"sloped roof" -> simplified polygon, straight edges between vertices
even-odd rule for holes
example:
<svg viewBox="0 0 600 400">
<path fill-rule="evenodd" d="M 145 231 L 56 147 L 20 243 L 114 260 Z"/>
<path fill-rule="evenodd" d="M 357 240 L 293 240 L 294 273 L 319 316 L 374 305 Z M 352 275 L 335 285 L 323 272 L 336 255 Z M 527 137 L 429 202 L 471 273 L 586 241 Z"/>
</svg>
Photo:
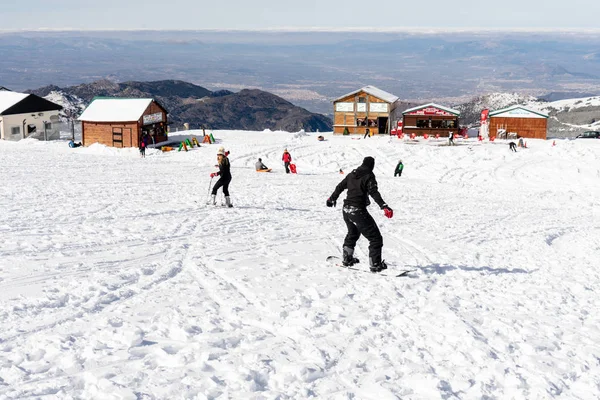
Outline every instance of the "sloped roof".
<svg viewBox="0 0 600 400">
<path fill-rule="evenodd" d="M 1 90 L 0 93 L 0 114 L 17 104 L 29 96 L 29 94 L 14 92 Z"/>
<path fill-rule="evenodd" d="M 496 116 L 501 115 L 499 114 L 509 113 L 509 114 L 517 110 L 521 110 L 525 112 L 524 115 L 527 113 L 534 114 L 540 117 L 547 118 L 549 118 L 549 115 L 539 111 L 529 109 L 521 105 L 515 105 L 513 106 L 491 112 L 489 113 L 489 117 Z M 519 117 L 518 113 L 514 113 L 514 117 Z"/>
<path fill-rule="evenodd" d="M 434 103 L 429 103 L 422 105 L 408 109 L 403 111 L 403 115 L 406 114 L 422 109 L 431 107 L 439 109 L 455 115 L 458 116 L 460 115 L 460 111 Z"/>
<path fill-rule="evenodd" d="M 352 92 L 348 93 L 333 100 L 334 102 L 362 91 L 385 101 L 389 103 L 393 103 L 399 99 L 398 97 L 392 94 L 382 90 L 374 86 L 368 85 Z"/>
<path fill-rule="evenodd" d="M 98 122 L 131 122 L 139 120 L 153 100 L 150 98 L 94 98 L 78 119 L 79 121 Z"/>
</svg>

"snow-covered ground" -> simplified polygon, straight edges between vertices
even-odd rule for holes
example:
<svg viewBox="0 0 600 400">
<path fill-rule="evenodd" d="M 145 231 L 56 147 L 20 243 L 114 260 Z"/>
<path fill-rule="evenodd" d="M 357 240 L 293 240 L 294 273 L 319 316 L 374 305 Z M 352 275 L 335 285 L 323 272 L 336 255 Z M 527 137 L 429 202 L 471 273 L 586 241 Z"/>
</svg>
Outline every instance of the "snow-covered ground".
<svg viewBox="0 0 600 400">
<path fill-rule="evenodd" d="M 528 148 L 512 154 L 505 143 L 458 142 L 456 147 L 436 146 L 435 142 L 412 144 L 383 136 L 364 140 L 325 135 L 327 141 L 317 142 L 315 135 L 262 132 L 214 132 L 220 143 L 185 152 L 163 153 L 150 149 L 142 160 L 135 149 L 112 149 L 97 145 L 71 150 L 64 142 L 0 141 L 0 399 L 32 398 L 133 399 L 543 399 L 547 398 L 592 399 L 600 397 L 600 140 L 528 141 Z M 407 277 L 380 276 L 326 265 L 325 256 L 339 253 L 345 230 L 340 207 L 328 209 L 324 203 L 342 177 L 337 170 L 349 171 L 369 155 L 376 157 L 375 171 L 384 200 L 396 211 L 389 221 L 374 205 L 370 208 L 384 236 L 384 258 L 393 265 L 387 275 L 407 267 L 417 269 Z M 219 145 L 231 151 L 233 179 L 231 187 L 234 209 L 204 205 Z M 279 159 L 287 146 L 298 167 L 298 175 L 286 175 Z M 356 252 L 366 271 L 367 242 L 361 238 Z M 259 156 L 275 172 L 256 174 L 254 163 Z M 403 177 L 393 178 L 393 170 L 400 157 L 406 164 Z"/>
</svg>

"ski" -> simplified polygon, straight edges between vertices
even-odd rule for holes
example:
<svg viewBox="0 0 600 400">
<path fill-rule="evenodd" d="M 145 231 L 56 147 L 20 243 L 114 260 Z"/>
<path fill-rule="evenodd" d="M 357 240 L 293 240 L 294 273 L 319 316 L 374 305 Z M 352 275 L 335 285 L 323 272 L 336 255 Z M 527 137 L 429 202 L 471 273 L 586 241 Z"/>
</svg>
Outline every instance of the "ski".
<svg viewBox="0 0 600 400">
<path fill-rule="evenodd" d="M 326 261 L 335 266 L 355 271 L 372 274 L 377 274 L 383 276 L 398 277 L 402 277 L 407 276 L 411 272 L 415 272 L 417 269 L 412 269 L 402 270 L 396 275 L 389 275 L 385 273 L 381 272 L 376 272 L 376 273 L 369 271 L 371 270 L 366 270 L 358 268 L 351 266 L 345 266 L 340 262 L 336 262 L 336 260 L 341 260 L 341 258 L 337 256 L 327 256 Z M 386 271 L 391 272 L 389 269 Z"/>
</svg>

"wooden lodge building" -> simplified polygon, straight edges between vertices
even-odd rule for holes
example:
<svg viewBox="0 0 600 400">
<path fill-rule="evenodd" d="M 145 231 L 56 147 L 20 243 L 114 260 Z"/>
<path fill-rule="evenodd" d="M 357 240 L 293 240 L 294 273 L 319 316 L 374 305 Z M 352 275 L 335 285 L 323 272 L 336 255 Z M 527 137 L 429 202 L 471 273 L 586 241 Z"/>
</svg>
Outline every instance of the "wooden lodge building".
<svg viewBox="0 0 600 400">
<path fill-rule="evenodd" d="M 157 102 L 153 99 L 113 98 L 94 98 L 78 119 L 82 124 L 82 142 L 84 146 L 99 143 L 112 147 L 138 147 L 143 134 L 149 135 L 149 144 L 159 143 L 167 140 L 167 111 Z"/>
<path fill-rule="evenodd" d="M 433 103 L 429 103 L 408 109 L 403 112 L 403 133 L 406 135 L 414 134 L 418 136 L 422 136 L 426 134 L 434 137 L 437 133 L 441 137 L 449 137 L 451 131 L 458 135 L 460 112 L 450 108 Z"/>
<path fill-rule="evenodd" d="M 371 134 L 389 134 L 390 130 L 390 116 L 395 106 L 398 97 L 373 86 L 366 86 L 362 88 L 342 96 L 333 101 L 334 107 L 334 134 L 360 134 L 364 135 L 368 129 Z"/>
<path fill-rule="evenodd" d="M 494 111 L 489 113 L 489 136 L 500 138 L 499 133 L 504 131 L 509 135 L 513 134 L 514 138 L 518 137 L 528 138 L 547 139 L 547 131 L 548 115 L 540 112 L 529 109 L 519 105 L 515 105 L 504 109 Z"/>
</svg>

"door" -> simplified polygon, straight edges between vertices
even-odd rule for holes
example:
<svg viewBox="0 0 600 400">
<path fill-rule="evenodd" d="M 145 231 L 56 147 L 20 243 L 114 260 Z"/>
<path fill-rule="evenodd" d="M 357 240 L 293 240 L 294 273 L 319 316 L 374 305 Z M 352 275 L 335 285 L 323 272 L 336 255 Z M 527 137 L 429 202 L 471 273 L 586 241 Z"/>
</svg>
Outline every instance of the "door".
<svg viewBox="0 0 600 400">
<path fill-rule="evenodd" d="M 115 147 L 123 147 L 123 129 L 121 128 L 113 128 L 112 131 L 112 146 Z"/>
<path fill-rule="evenodd" d="M 122 136 L 124 141 L 122 147 L 124 147 L 128 140 L 128 146 L 131 147 L 137 147 L 135 146 L 134 145 L 132 135 L 132 129 L 130 128 L 122 128 Z"/>
<path fill-rule="evenodd" d="M 388 122 L 389 118 L 387 117 L 378 117 L 378 132 L 379 134 L 383 134 L 388 132 Z"/>
</svg>

